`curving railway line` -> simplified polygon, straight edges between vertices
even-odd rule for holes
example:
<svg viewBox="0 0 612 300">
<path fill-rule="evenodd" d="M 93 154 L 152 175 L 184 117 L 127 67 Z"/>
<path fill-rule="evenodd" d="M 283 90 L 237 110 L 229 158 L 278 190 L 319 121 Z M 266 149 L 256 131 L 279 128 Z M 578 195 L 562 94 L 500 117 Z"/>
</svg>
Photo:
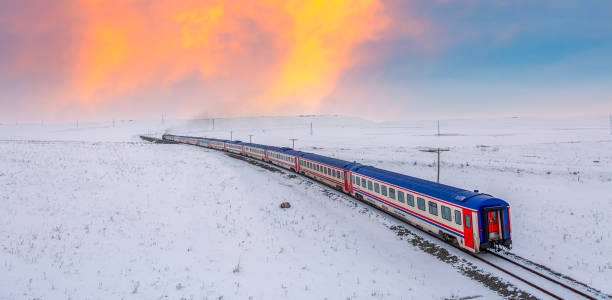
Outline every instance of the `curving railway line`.
<svg viewBox="0 0 612 300">
<path fill-rule="evenodd" d="M 580 282 L 568 277 L 550 270 L 543 266 L 511 253 L 503 251 L 504 252 L 483 251 L 479 254 L 461 250 L 471 257 L 504 273 L 552 298 L 557 299 L 612 299 L 611 296 Z M 230 156 L 236 159 L 240 159 L 267 169 L 272 168 L 278 171 L 277 166 L 264 161 L 253 159 L 245 156 L 241 156 L 230 153 L 226 153 Z M 144 140 L 155 143 L 176 143 L 161 139 L 144 136 L 139 136 Z M 429 234 L 427 231 L 416 228 L 421 231 L 448 244 L 449 243 L 438 236 Z M 403 222 L 402 220 L 384 210 L 379 210 L 390 216 Z M 369 203 L 364 203 L 377 208 Z M 456 245 L 450 244 L 452 246 L 456 247 Z"/>
</svg>

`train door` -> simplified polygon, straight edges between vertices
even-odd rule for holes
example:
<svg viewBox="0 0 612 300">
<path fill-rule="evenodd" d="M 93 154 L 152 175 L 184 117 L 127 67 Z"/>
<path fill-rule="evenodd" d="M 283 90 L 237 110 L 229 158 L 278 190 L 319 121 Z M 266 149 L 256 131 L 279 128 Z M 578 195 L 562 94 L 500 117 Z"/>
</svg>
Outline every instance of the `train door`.
<svg viewBox="0 0 612 300">
<path fill-rule="evenodd" d="M 467 209 L 463 209 L 463 213 L 464 233 L 464 241 L 465 247 L 472 249 L 474 249 L 474 243 L 473 226 L 473 222 L 472 213 L 471 211 Z"/>
<path fill-rule="evenodd" d="M 487 213 L 487 217 L 488 237 L 489 240 L 496 240 L 500 239 L 500 211 L 498 210 L 492 210 L 485 213 Z"/>
<path fill-rule="evenodd" d="M 350 175 L 348 171 L 347 170 L 343 170 L 344 178 L 343 176 L 344 186 L 344 190 L 345 192 L 349 192 L 349 187 Z"/>
</svg>

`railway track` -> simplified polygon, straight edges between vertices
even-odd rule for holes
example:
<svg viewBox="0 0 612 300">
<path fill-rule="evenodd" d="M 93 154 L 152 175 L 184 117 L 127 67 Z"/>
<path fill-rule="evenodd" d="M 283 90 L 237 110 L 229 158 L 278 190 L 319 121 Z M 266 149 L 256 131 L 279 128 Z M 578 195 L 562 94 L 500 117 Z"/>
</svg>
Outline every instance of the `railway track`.
<svg viewBox="0 0 612 300">
<path fill-rule="evenodd" d="M 600 291 L 562 275 L 553 272 L 527 260 L 513 255 L 514 259 L 505 254 L 491 251 L 478 254 L 468 253 L 475 259 L 503 272 L 514 278 L 555 299 L 612 299 L 612 296 L 605 294 Z M 521 263 L 517 259 L 522 261 Z"/>
</svg>

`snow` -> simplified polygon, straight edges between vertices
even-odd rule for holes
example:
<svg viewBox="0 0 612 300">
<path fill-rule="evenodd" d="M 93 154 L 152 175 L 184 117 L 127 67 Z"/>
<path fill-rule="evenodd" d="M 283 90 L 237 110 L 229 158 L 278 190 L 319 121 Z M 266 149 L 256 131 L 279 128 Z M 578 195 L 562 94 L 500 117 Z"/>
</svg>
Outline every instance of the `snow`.
<svg viewBox="0 0 612 300">
<path fill-rule="evenodd" d="M 297 138 L 296 149 L 368 164 L 431 180 L 436 178 L 436 155 L 418 150 L 430 147 L 447 147 L 451 150 L 442 154 L 441 182 L 468 189 L 476 189 L 508 201 L 512 207 L 513 252 L 612 294 L 612 275 L 612 164 L 612 140 L 607 117 L 557 120 L 541 119 L 442 120 L 440 137 L 434 121 L 379 123 L 340 116 L 303 116 L 217 119 L 213 130 L 211 120 L 181 121 L 122 121 L 92 124 L 0 124 L 0 299 L 31 298 L 58 299 L 157 298 L 184 299 L 335 299 L 382 298 L 394 299 L 451 298 L 475 296 L 494 298 L 498 295 L 396 236 L 385 224 L 396 221 L 374 212 L 362 213 L 365 206 L 347 197 L 329 197 L 326 188 L 305 179 L 269 171 L 229 157 L 217 151 L 183 145 L 158 145 L 141 142 L 138 134 L 158 135 L 167 132 L 214 137 L 247 140 L 252 133 L 253 142 L 291 147 L 291 138 Z M 291 209 L 278 208 L 283 201 L 291 202 Z"/>
</svg>

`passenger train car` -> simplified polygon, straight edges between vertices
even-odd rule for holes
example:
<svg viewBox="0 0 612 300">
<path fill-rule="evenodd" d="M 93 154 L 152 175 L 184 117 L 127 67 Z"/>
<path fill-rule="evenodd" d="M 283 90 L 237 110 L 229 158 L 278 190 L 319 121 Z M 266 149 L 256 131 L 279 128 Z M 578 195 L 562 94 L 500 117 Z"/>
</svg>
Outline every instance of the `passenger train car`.
<svg viewBox="0 0 612 300">
<path fill-rule="evenodd" d="M 510 206 L 506 201 L 475 191 L 470 191 L 393 172 L 331 157 L 279 147 L 217 139 L 164 134 L 162 138 L 166 140 L 194 145 L 235 153 L 274 164 L 286 169 L 299 173 L 375 206 L 417 227 L 437 235 L 463 249 L 473 252 L 479 252 L 486 249 L 498 247 L 511 248 Z"/>
</svg>

